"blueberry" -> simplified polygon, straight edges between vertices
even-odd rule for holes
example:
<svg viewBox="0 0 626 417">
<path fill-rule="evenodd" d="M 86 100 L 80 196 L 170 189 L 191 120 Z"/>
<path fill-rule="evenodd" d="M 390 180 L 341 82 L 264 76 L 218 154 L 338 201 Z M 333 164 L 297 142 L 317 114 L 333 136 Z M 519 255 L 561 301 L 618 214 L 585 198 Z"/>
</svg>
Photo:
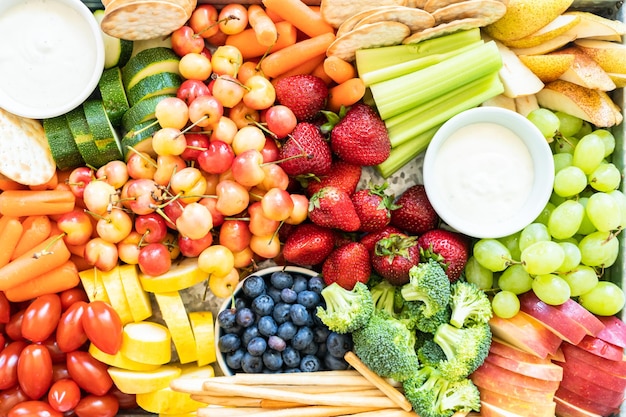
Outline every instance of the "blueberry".
<svg viewBox="0 0 626 417">
<path fill-rule="evenodd" d="M 241 339 L 244 346 L 245 346 L 249 343 L 251 339 L 255 337 L 260 336 L 260 333 L 256 324 L 253 325 L 248 327 L 244 329 L 241 335 Z"/>
<path fill-rule="evenodd" d="M 292 304 L 290 311 L 290 318 L 293 323 L 297 326 L 303 326 L 307 324 L 311 318 L 311 314 L 309 312 L 306 307 L 301 304 Z"/>
<path fill-rule="evenodd" d="M 248 300 L 243 297 L 238 297 L 235 299 L 234 306 L 235 310 L 239 310 L 246 307 L 249 307 L 249 303 Z"/>
<path fill-rule="evenodd" d="M 254 323 L 256 318 L 254 313 L 249 307 L 243 307 L 245 308 L 238 309 L 236 315 L 236 322 L 243 327 L 248 327 Z"/>
<path fill-rule="evenodd" d="M 278 326 L 273 317 L 268 315 L 266 316 L 262 316 L 257 323 L 257 327 L 261 335 L 268 337 L 276 334 Z"/>
<path fill-rule="evenodd" d="M 253 299 L 251 305 L 251 310 L 259 316 L 265 316 L 271 314 L 274 308 L 275 303 L 271 296 L 267 294 L 262 294 Z"/>
<path fill-rule="evenodd" d="M 313 331 L 308 327 L 300 327 L 292 339 L 291 343 L 294 348 L 298 350 L 302 350 L 306 348 L 309 344 L 313 343 Z"/>
<path fill-rule="evenodd" d="M 313 291 L 309 290 L 305 290 L 297 293 L 297 303 L 301 304 L 310 309 L 315 307 L 319 305 L 320 299 L 320 295 Z"/>
<path fill-rule="evenodd" d="M 262 337 L 258 336 L 251 339 L 247 345 L 247 352 L 254 356 L 260 356 L 266 351 L 267 347 L 267 341 Z"/>
<path fill-rule="evenodd" d="M 298 293 L 291 288 L 285 288 L 281 290 L 281 300 L 285 302 L 286 303 L 292 303 L 296 302 Z"/>
<path fill-rule="evenodd" d="M 221 336 L 218 341 L 218 348 L 220 352 L 226 353 L 233 352 L 238 349 L 242 345 L 242 341 L 238 335 L 230 333 Z"/>
<path fill-rule="evenodd" d="M 352 349 L 352 342 L 351 337 L 347 334 L 340 334 L 335 332 L 331 332 L 328 336 L 326 341 L 326 345 L 328 349 L 329 354 L 338 358 L 343 358 L 348 351 Z"/>
<path fill-rule="evenodd" d="M 314 336 L 314 341 L 319 344 L 324 343 L 330 333 L 330 330 L 325 326 L 317 326 L 313 328 Z"/>
<path fill-rule="evenodd" d="M 217 321 L 222 329 L 227 329 L 232 327 L 236 325 L 236 310 L 233 308 L 227 308 L 227 309 L 220 311 L 217 317 Z"/>
<path fill-rule="evenodd" d="M 274 371 L 282 369 L 283 363 L 281 352 L 272 349 L 268 349 L 263 353 L 262 358 L 264 366 L 267 368 Z"/>
<path fill-rule="evenodd" d="M 266 287 L 265 280 L 261 277 L 257 275 L 253 275 L 246 278 L 243 282 L 242 287 L 242 291 L 248 298 L 252 299 L 262 294 L 266 291 Z"/>
<path fill-rule="evenodd" d="M 277 330 L 276 335 L 286 341 L 291 340 L 295 335 L 297 331 L 297 328 L 292 321 L 288 321 L 279 325 Z"/>
<path fill-rule="evenodd" d="M 267 290 L 267 294 L 271 297 L 275 304 L 281 301 L 281 290 L 272 286 L 269 286 Z"/>
<path fill-rule="evenodd" d="M 319 349 L 319 344 L 312 341 L 312 342 L 308 344 L 305 348 L 301 350 L 301 354 L 308 355 L 316 355 Z"/>
<path fill-rule="evenodd" d="M 268 347 L 269 347 L 274 350 L 281 352 L 286 348 L 286 344 L 285 340 L 280 337 L 275 335 L 272 335 L 268 337 Z"/>
<path fill-rule="evenodd" d="M 282 373 L 301 373 L 302 371 L 298 368 L 287 368 L 282 371 Z"/>
<path fill-rule="evenodd" d="M 288 346 L 281 354 L 283 361 L 284 365 L 289 368 L 295 368 L 299 366 L 300 362 L 300 353 L 293 348 Z"/>
<path fill-rule="evenodd" d="M 243 327 L 241 325 L 237 324 L 235 324 L 235 325 L 225 329 L 222 329 L 224 333 L 228 333 L 239 334 L 243 331 Z"/>
<path fill-rule="evenodd" d="M 323 358 L 324 365 L 327 370 L 344 370 L 348 369 L 348 363 L 342 358 L 338 358 L 330 354 L 326 354 Z"/>
<path fill-rule="evenodd" d="M 308 287 L 308 279 L 306 276 L 299 274 L 294 274 L 293 280 L 293 284 L 291 288 L 297 293 L 298 293 L 307 289 Z"/>
<path fill-rule="evenodd" d="M 321 364 L 319 358 L 313 355 L 309 355 L 302 357 L 299 367 L 300 370 L 304 372 L 314 372 L 320 370 Z"/>
<path fill-rule="evenodd" d="M 277 324 L 281 324 L 289 320 L 290 320 L 290 313 L 291 305 L 284 302 L 280 302 L 274 305 L 274 309 L 272 313 L 272 317 L 273 317 Z"/>
<path fill-rule="evenodd" d="M 270 282 L 272 286 L 280 290 L 291 287 L 293 284 L 293 278 L 291 274 L 285 271 L 275 271 L 270 276 Z"/>
<path fill-rule="evenodd" d="M 241 369 L 241 362 L 246 351 L 242 348 L 240 348 L 232 352 L 227 354 L 225 357 L 226 364 L 232 369 L 236 370 Z"/>
<path fill-rule="evenodd" d="M 316 354 L 317 357 L 323 358 L 323 357 L 328 355 L 328 349 L 326 343 L 316 343 L 318 347 Z"/>
<path fill-rule="evenodd" d="M 324 281 L 321 275 L 317 275 L 313 277 L 311 277 L 308 281 L 308 289 L 319 294 L 320 294 L 325 285 Z"/>
<path fill-rule="evenodd" d="M 263 364 L 261 356 L 254 356 L 247 352 L 243 356 L 241 363 L 241 367 L 244 372 L 249 373 L 257 373 L 261 372 L 263 368 Z"/>
</svg>

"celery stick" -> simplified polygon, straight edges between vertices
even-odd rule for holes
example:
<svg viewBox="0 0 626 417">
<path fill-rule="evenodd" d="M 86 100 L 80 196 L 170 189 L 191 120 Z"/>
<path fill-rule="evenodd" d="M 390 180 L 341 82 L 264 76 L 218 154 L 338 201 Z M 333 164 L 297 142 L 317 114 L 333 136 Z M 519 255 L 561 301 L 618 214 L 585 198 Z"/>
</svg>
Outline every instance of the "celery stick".
<svg viewBox="0 0 626 417">
<path fill-rule="evenodd" d="M 499 70 L 502 65 L 501 57 L 495 42 L 490 41 L 441 62 L 408 74 L 372 85 L 370 87 L 381 118 L 387 119 L 438 97 L 472 81 Z"/>
<path fill-rule="evenodd" d="M 384 178 L 388 178 L 425 150 L 435 134 L 441 125 L 438 125 L 413 137 L 410 141 L 407 141 L 391 150 L 389 157 L 383 162 L 375 167 L 378 173 Z"/>
<path fill-rule="evenodd" d="M 486 100 L 502 93 L 504 88 L 496 71 L 487 75 L 443 95 L 432 101 L 416 107 L 406 112 L 385 121 L 392 147 L 397 147 L 435 126 L 439 125 L 460 112 L 479 105 Z"/>
<path fill-rule="evenodd" d="M 383 69 L 393 65 L 430 55 L 449 52 L 472 43 L 482 41 L 480 31 L 477 27 L 469 30 L 461 31 L 416 43 L 404 45 L 397 45 L 373 48 L 360 49 L 356 51 L 356 66 L 360 75 L 372 71 Z"/>
</svg>

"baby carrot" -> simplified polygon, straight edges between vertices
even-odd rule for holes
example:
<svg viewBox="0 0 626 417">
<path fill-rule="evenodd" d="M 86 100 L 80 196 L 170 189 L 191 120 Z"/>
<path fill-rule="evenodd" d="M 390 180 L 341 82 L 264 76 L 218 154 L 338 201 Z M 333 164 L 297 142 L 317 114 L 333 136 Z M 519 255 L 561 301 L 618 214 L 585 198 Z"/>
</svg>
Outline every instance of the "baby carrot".
<svg viewBox="0 0 626 417">
<path fill-rule="evenodd" d="M 17 190 L 26 189 L 29 188 L 25 185 L 19 183 L 1 174 L 0 175 L 0 189 L 1 191 L 10 190 Z"/>
<path fill-rule="evenodd" d="M 28 188 L 32 190 L 51 190 L 56 188 L 59 182 L 58 176 L 56 171 L 55 170 L 55 174 L 45 183 L 37 185 L 30 185 Z"/>
<path fill-rule="evenodd" d="M 64 213 L 73 209 L 75 204 L 75 196 L 70 190 L 8 190 L 0 193 L 0 214 L 5 215 L 17 216 L 46 215 L 59 214 Z"/>
<path fill-rule="evenodd" d="M 272 78 L 292 69 L 315 57 L 325 53 L 328 47 L 335 39 L 334 33 L 325 33 L 320 35 L 299 41 L 278 51 L 272 53 L 261 60 L 261 69 L 266 76 Z"/>
<path fill-rule="evenodd" d="M 331 55 L 333 56 L 326 57 L 324 61 L 324 69 L 326 73 L 335 83 L 340 84 L 348 80 L 357 76 L 356 69 L 353 64 L 340 58 L 337 56 Z"/>
<path fill-rule="evenodd" d="M 311 75 L 314 75 L 320 78 L 324 81 L 327 86 L 332 85 L 333 81 L 324 70 L 324 62 L 322 61 L 311 73 Z"/>
<path fill-rule="evenodd" d="M 10 261 L 15 247 L 23 232 L 23 224 L 16 218 L 9 218 L 0 232 L 0 267 L 7 265 Z"/>
<path fill-rule="evenodd" d="M 281 17 L 281 16 L 271 9 L 267 9 L 266 7 L 265 12 L 268 16 L 274 23 L 277 23 L 286 20 Z"/>
<path fill-rule="evenodd" d="M 42 242 L 49 237 L 52 227 L 49 217 L 44 215 L 27 216 L 22 222 L 23 232 L 13 252 L 11 259 L 14 259 L 31 249 Z"/>
<path fill-rule="evenodd" d="M 333 87 L 329 90 L 328 103 L 329 109 L 336 112 L 339 111 L 342 105 L 346 107 L 356 103 L 358 101 L 364 96 L 366 89 L 365 85 L 360 78 L 352 78 L 344 82 Z"/>
<path fill-rule="evenodd" d="M 275 84 L 281 78 L 293 75 L 305 74 L 309 74 L 319 65 L 324 61 L 325 54 L 321 54 L 306 61 L 296 67 L 277 76 L 271 82 Z"/>
<path fill-rule="evenodd" d="M 67 290 L 76 287 L 80 281 L 76 265 L 70 259 L 61 265 L 49 271 L 43 273 L 31 279 L 4 291 L 8 301 L 19 302 L 29 300 L 45 294 L 52 294 Z"/>
<path fill-rule="evenodd" d="M 258 42 L 254 29 L 250 28 L 246 29 L 238 34 L 230 35 L 226 38 L 225 44 L 237 47 L 241 53 L 244 59 L 256 58 L 262 56 L 268 51 L 275 52 L 295 43 L 297 39 L 297 30 L 295 26 L 289 22 L 283 21 L 275 24 L 277 34 L 277 38 L 276 42 L 273 46 L 269 47 Z"/>
<path fill-rule="evenodd" d="M 262 0 L 266 9 L 271 10 L 286 20 L 294 24 L 297 28 L 310 37 L 315 37 L 322 34 L 329 33 L 334 33 L 334 28 L 330 25 L 322 18 L 320 13 L 317 12 L 300 0 Z"/>
<path fill-rule="evenodd" d="M 278 35 L 275 24 L 260 5 L 256 4 L 251 4 L 248 8 L 248 19 L 250 26 L 255 32 L 257 41 L 264 46 L 272 46 L 277 40 Z"/>
</svg>

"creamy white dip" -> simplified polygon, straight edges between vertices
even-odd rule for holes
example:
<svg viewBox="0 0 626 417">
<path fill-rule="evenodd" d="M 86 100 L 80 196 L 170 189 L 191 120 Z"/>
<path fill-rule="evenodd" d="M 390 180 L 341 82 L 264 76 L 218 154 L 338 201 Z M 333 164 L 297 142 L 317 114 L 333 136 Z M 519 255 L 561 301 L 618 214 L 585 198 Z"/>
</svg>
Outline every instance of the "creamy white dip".
<svg viewBox="0 0 626 417">
<path fill-rule="evenodd" d="M 96 41 L 93 31 L 84 16 L 63 2 L 54 0 L 22 0 L 0 12 L 0 94 L 6 97 L 2 101 L 9 100 L 23 106 L 38 109 L 51 109 L 64 107 L 81 95 L 96 72 L 103 68 L 96 68 Z"/>
<path fill-rule="evenodd" d="M 533 162 L 529 151 L 520 137 L 510 129 L 495 123 L 481 122 L 464 126 L 452 134 L 441 146 L 433 162 L 433 179 L 444 204 L 461 219 L 475 225 L 494 225 L 515 216 L 524 205 L 530 195 L 534 180 Z"/>
</svg>

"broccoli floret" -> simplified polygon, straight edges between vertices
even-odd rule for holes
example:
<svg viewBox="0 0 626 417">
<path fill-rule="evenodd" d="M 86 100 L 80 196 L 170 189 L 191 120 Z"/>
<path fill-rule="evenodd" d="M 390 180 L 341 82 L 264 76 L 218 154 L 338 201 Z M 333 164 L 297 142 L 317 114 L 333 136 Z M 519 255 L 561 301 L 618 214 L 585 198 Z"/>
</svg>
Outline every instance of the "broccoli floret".
<svg viewBox="0 0 626 417">
<path fill-rule="evenodd" d="M 489 325 L 485 323 L 468 327 L 458 328 L 448 323 L 444 323 L 439 326 L 434 335 L 433 340 L 442 348 L 447 360 L 441 361 L 438 368 L 446 379 L 453 381 L 457 381 L 467 377 L 483 363 L 489 351 L 492 335 Z"/>
<path fill-rule="evenodd" d="M 422 365 L 426 365 L 434 367 L 438 367 L 441 362 L 447 359 L 443 351 L 439 345 L 434 342 L 432 338 L 423 341 L 422 345 L 418 347 L 417 352 L 419 360 Z"/>
<path fill-rule="evenodd" d="M 370 287 L 370 291 L 374 302 L 375 308 L 385 311 L 392 316 L 396 316 L 396 310 L 395 306 L 396 302 L 396 294 L 398 287 L 397 287 L 385 280 L 383 280 L 378 283 L 372 287 Z"/>
<path fill-rule="evenodd" d="M 474 411 L 479 412 L 480 410 L 480 392 L 477 386 L 468 377 L 459 381 L 450 382 L 445 390 L 440 397 L 439 407 L 441 412 L 447 413 L 466 412 Z"/>
<path fill-rule="evenodd" d="M 448 323 L 449 321 L 451 311 L 449 306 L 447 306 L 431 316 L 427 316 L 424 312 L 424 304 L 416 301 L 405 301 L 397 317 L 404 322 L 409 329 L 416 330 L 427 333 L 435 333 L 439 325 L 444 323 Z"/>
<path fill-rule="evenodd" d="M 450 302 L 451 290 L 451 285 L 449 279 L 440 263 L 432 259 L 428 259 L 428 261 L 420 263 L 412 267 L 409 272 L 410 282 L 402 286 L 401 291 L 402 297 L 408 301 L 418 301 L 424 304 L 423 313 L 427 318 L 433 316 L 448 306 Z"/>
<path fill-rule="evenodd" d="M 415 348 L 415 333 L 407 328 L 401 321 L 383 311 L 375 309 L 367 325 L 357 330 L 352 333 L 354 353 L 374 372 L 383 378 L 392 378 L 400 382 L 415 374 L 419 366 L 419 362 Z"/>
<path fill-rule="evenodd" d="M 450 302 L 451 308 L 451 314 L 450 323 L 455 326 L 460 328 L 467 324 L 487 323 L 492 317 L 493 313 L 491 303 L 485 292 L 474 284 L 465 281 L 457 280 L 451 287 L 451 298 Z"/>
<path fill-rule="evenodd" d="M 341 287 L 338 283 L 333 283 L 323 289 L 321 293 L 325 303 L 325 307 L 317 306 L 317 316 L 330 330 L 341 334 L 350 333 L 365 326 L 369 321 L 374 309 L 374 303 L 370 292 L 366 284 L 357 282 L 351 291 Z"/>
<path fill-rule="evenodd" d="M 413 407 L 414 411 L 421 417 L 450 417 L 454 412 L 441 410 L 440 399 L 448 389 L 449 383 L 435 367 L 426 365 L 421 367 L 415 374 L 408 379 L 404 381 L 402 385 L 405 397 Z"/>
</svg>

